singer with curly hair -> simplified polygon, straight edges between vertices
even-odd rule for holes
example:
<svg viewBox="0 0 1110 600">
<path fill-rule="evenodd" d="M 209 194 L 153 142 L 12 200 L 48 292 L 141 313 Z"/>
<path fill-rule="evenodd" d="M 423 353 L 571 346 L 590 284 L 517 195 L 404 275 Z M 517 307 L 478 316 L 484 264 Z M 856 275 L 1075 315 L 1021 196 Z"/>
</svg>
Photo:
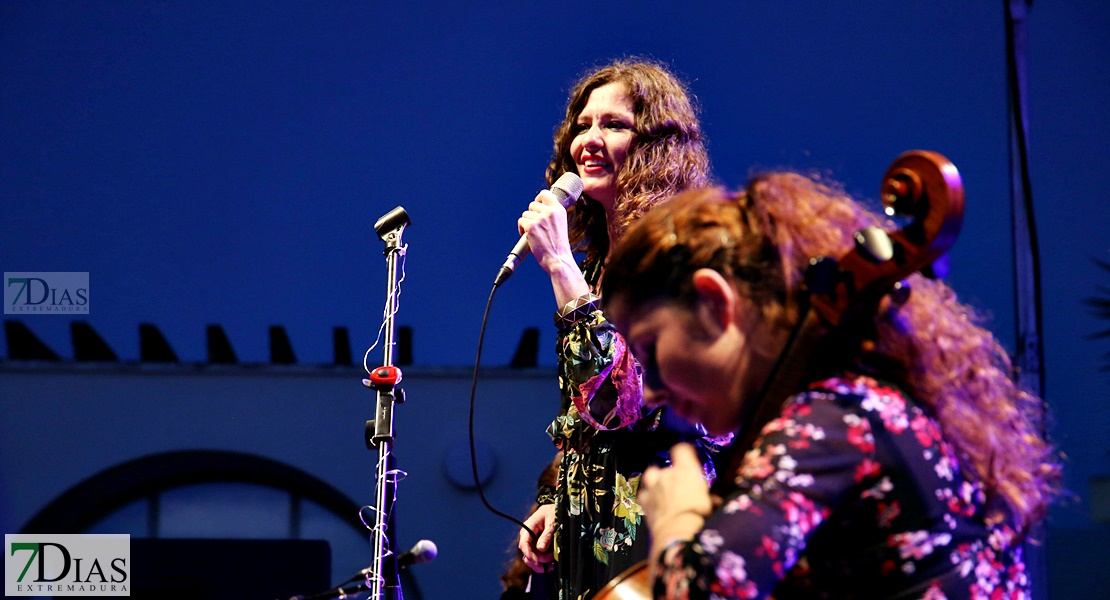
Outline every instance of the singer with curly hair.
<svg viewBox="0 0 1110 600">
<path fill-rule="evenodd" d="M 642 524 L 642 511 L 636 499 L 641 473 L 650 465 L 664 462 L 668 448 L 678 441 L 692 441 L 708 463 L 709 442 L 701 439 L 705 430 L 644 406 L 639 371 L 625 343 L 600 308 L 599 287 L 610 250 L 631 224 L 652 206 L 682 190 L 708 185 L 709 163 L 694 103 L 684 84 L 659 63 L 642 59 L 617 60 L 587 73 L 572 87 L 564 119 L 554 135 L 554 153 L 546 174 L 549 185 L 568 171 L 580 175 L 585 189 L 576 204 L 566 211 L 549 191 L 541 192 L 517 222 L 539 264 L 550 277 L 555 297 L 559 380 L 562 407 L 547 431 L 563 455 L 556 485 L 541 487 L 537 499 L 540 507 L 526 522 L 535 534 L 522 530 L 518 544 L 526 563 L 536 571 L 554 570 L 558 587 L 552 597 L 567 600 L 589 599 L 612 578 L 647 556 L 649 541 Z M 574 252 L 584 252 L 582 264 L 577 263 Z"/>
</svg>

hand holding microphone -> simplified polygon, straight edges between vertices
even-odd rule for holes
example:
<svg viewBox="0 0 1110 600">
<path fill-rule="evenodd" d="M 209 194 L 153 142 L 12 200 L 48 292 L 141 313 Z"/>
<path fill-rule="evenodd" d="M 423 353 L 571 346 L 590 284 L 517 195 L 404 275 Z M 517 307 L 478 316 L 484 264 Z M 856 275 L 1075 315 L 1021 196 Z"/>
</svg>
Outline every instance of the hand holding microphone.
<svg viewBox="0 0 1110 600">
<path fill-rule="evenodd" d="M 576 174 L 567 172 L 563 174 L 552 186 L 550 191 L 564 208 L 568 208 L 575 203 L 583 191 L 583 182 Z M 526 232 L 521 237 L 510 253 L 496 276 L 494 283 L 495 287 L 499 286 L 512 275 L 516 267 L 528 254 L 530 250 Z"/>
</svg>

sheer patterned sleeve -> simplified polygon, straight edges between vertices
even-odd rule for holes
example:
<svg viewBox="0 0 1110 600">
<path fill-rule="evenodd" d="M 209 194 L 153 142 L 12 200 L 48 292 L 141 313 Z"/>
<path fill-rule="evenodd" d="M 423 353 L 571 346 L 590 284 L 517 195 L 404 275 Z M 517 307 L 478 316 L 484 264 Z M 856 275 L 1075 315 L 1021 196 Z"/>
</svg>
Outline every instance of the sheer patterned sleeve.
<svg viewBox="0 0 1110 600">
<path fill-rule="evenodd" d="M 873 475 L 880 468 L 874 457 L 874 441 L 868 420 L 851 411 L 848 403 L 836 401 L 834 393 L 810 390 L 789 400 L 780 416 L 766 425 L 755 445 L 745 456 L 736 479 L 737 490 L 730 494 L 693 540 L 673 544 L 662 553 L 658 564 L 655 595 L 669 599 L 728 598 L 766 598 L 783 575 L 795 565 L 813 531 L 858 483 Z"/>
<path fill-rule="evenodd" d="M 587 424 L 598 430 L 620 429 L 631 425 L 641 418 L 643 405 L 640 373 L 625 341 L 599 309 L 568 327 L 558 334 L 559 376 L 563 397 L 569 400 L 575 410 Z"/>
</svg>

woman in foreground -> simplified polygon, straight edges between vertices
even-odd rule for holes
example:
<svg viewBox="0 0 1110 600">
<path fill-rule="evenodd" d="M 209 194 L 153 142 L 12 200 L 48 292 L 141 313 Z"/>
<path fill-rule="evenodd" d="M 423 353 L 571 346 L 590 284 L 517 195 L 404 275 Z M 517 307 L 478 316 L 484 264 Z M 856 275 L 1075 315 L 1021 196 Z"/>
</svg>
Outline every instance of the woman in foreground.
<svg viewBox="0 0 1110 600">
<path fill-rule="evenodd" d="M 685 193 L 656 208 L 631 227 L 609 262 L 603 287 L 606 308 L 644 368 L 645 403 L 670 406 L 687 419 L 705 424 L 712 435 L 745 430 L 762 401 L 779 403 L 730 473 L 719 474 L 731 484 L 716 508 L 690 447 L 681 444 L 672 449 L 672 466 L 645 471 L 639 495 L 652 536 L 654 591 L 656 598 L 1027 598 L 1029 585 L 1020 550 L 1025 535 L 1043 516 L 1059 485 L 1060 465 L 1035 423 L 1042 403 L 1014 385 L 1006 352 L 946 284 L 915 274 L 908 279 L 911 292 L 902 304 L 884 298 L 875 314 L 867 351 L 815 353 L 796 392 L 784 400 L 760 396 L 805 301 L 803 279 L 811 257 L 840 257 L 853 247 L 853 233 L 881 221 L 835 188 L 794 173 L 759 176 L 739 195 L 713 190 Z"/>
</svg>

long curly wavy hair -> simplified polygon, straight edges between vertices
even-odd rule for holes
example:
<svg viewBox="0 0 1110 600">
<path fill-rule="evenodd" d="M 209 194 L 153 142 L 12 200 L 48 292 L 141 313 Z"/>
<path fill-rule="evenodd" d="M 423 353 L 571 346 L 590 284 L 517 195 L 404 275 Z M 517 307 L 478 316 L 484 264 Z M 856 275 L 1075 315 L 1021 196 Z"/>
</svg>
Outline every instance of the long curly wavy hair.
<svg viewBox="0 0 1110 600">
<path fill-rule="evenodd" d="M 692 307 L 696 295 L 691 276 L 699 268 L 713 268 L 730 280 L 739 293 L 752 300 L 767 321 L 786 328 L 799 318 L 806 269 L 812 256 L 840 257 L 854 246 L 853 233 L 869 225 L 892 226 L 850 198 L 839 186 L 795 173 L 774 173 L 753 177 L 745 191 L 733 195 L 719 188 L 682 193 L 643 217 L 625 235 L 608 264 L 602 291 L 607 303 L 620 302 L 631 313 L 653 301 L 675 301 Z M 1061 467 L 1057 452 L 1041 433 L 1044 403 L 1015 383 L 1008 355 L 970 307 L 958 301 L 955 292 L 943 282 L 915 274 L 908 278 L 911 292 L 904 304 L 883 301 L 873 321 L 878 336 L 872 353 L 894 369 L 907 392 L 927 406 L 958 453 L 961 465 L 972 479 L 982 483 L 994 508 L 991 519 L 1007 519 L 1022 531 L 1043 518 L 1051 501 L 1060 494 Z"/>
<path fill-rule="evenodd" d="M 615 204 L 614 232 L 623 232 L 628 225 L 657 203 L 684 189 L 706 186 L 709 181 L 709 161 L 694 101 L 686 86 L 661 63 L 641 58 L 626 58 L 592 70 L 580 78 L 570 93 L 565 116 L 554 135 L 554 152 L 546 172 L 547 185 L 551 186 L 564 172 L 578 172 L 570 150 L 577 121 L 593 89 L 618 81 L 627 86 L 634 103 L 634 137 L 628 158 L 617 178 L 620 194 Z M 609 250 L 609 228 L 604 210 L 599 203 L 583 195 L 568 216 L 568 231 L 572 247 L 585 252 L 588 264 L 604 258 Z"/>
</svg>

